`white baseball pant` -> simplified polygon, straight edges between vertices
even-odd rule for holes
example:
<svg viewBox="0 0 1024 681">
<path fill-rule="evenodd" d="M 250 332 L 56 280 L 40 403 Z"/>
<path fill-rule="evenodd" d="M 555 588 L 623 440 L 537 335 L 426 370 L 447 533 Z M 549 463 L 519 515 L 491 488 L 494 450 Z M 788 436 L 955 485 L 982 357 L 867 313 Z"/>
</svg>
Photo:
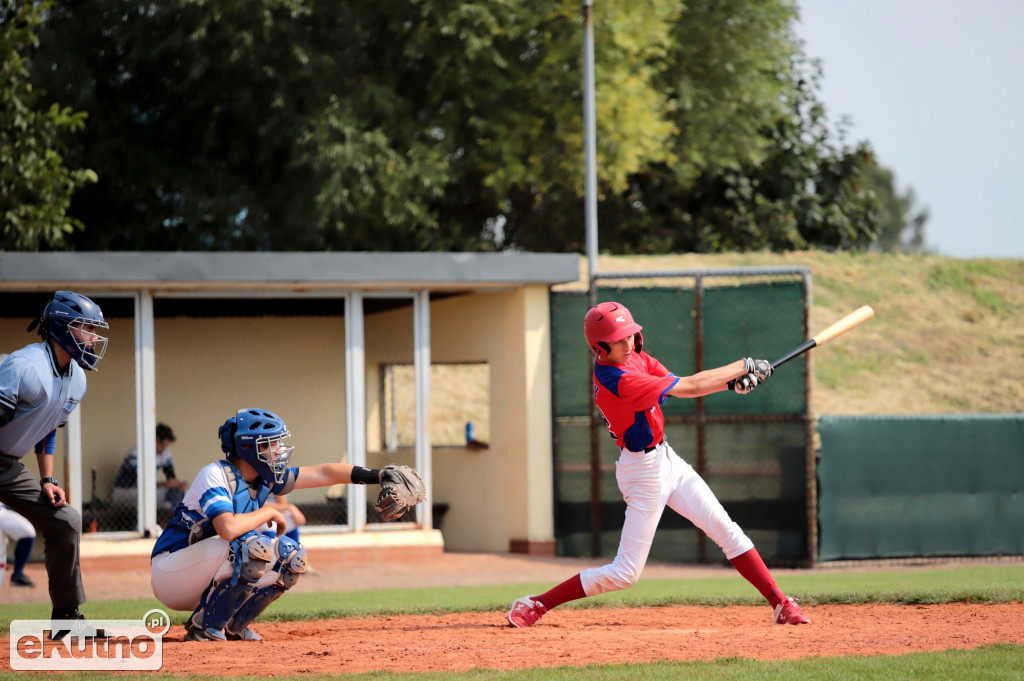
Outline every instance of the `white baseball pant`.
<svg viewBox="0 0 1024 681">
<path fill-rule="evenodd" d="M 213 580 L 221 581 L 230 577 L 234 567 L 229 559 L 230 543 L 216 535 L 174 552 L 165 552 L 153 557 L 151 564 L 151 584 L 155 597 L 168 608 L 181 611 L 192 611 L 197 607 L 204 592 Z M 255 588 L 267 586 L 278 581 L 280 573 L 268 568 L 264 575 L 254 584 Z M 276 558 L 278 536 L 270 540 Z"/>
<path fill-rule="evenodd" d="M 632 587 L 637 582 L 645 566 L 658 525 L 666 505 L 706 533 L 724 552 L 727 559 L 732 559 L 750 550 L 755 545 L 729 516 L 706 483 L 691 466 L 676 454 L 666 440 L 650 452 L 632 452 L 622 448 L 616 467 L 616 481 L 627 505 L 619 546 L 614 561 L 602 567 L 586 569 L 580 575 L 586 596 Z"/>
<path fill-rule="evenodd" d="M 16 542 L 24 538 L 36 537 L 36 531 L 30 521 L 23 516 L 15 512 L 11 509 L 4 507 L 0 512 L 0 531 L 7 536 L 7 538 Z"/>
</svg>

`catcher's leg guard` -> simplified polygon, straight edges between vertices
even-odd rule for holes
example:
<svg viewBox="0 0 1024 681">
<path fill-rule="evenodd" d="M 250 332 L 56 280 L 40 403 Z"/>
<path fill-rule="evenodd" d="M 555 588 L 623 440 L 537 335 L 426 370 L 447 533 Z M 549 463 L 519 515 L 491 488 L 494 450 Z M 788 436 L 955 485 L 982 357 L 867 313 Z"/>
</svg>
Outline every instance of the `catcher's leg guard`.
<svg viewBox="0 0 1024 681">
<path fill-rule="evenodd" d="M 300 575 L 307 570 L 306 549 L 287 536 L 280 536 L 276 545 L 277 559 L 272 569 L 280 574 L 276 583 L 254 589 L 251 595 L 237 610 L 231 621 L 224 630 L 228 639 L 253 640 L 260 640 L 260 636 L 247 626 L 269 606 L 296 583 Z"/>
<path fill-rule="evenodd" d="M 254 532 L 248 532 L 231 543 L 230 561 L 235 565 L 232 577 L 212 584 L 207 596 L 205 606 L 202 611 L 201 618 L 193 615 L 192 621 L 195 627 L 200 627 L 207 638 L 218 640 L 227 640 L 223 630 L 231 619 L 252 593 L 254 585 L 264 574 L 273 556 L 273 551 L 269 540 L 262 535 Z"/>
<path fill-rule="evenodd" d="M 202 620 L 210 592 L 215 584 L 211 583 L 202 594 L 199 604 L 185 623 L 186 631 L 184 640 L 189 641 L 202 641 L 209 640 L 203 632 Z"/>
<path fill-rule="evenodd" d="M 286 590 L 277 583 L 254 589 L 249 597 L 236 612 L 233 618 L 224 629 L 224 634 L 228 640 L 262 640 L 259 635 L 247 626 L 272 603 L 278 599 Z"/>
<path fill-rule="evenodd" d="M 306 572 L 308 563 L 306 550 L 301 544 L 289 537 L 281 536 L 277 543 L 277 560 L 273 568 L 280 576 L 278 581 L 285 590 L 289 589 L 297 582 L 299 575 Z"/>
</svg>

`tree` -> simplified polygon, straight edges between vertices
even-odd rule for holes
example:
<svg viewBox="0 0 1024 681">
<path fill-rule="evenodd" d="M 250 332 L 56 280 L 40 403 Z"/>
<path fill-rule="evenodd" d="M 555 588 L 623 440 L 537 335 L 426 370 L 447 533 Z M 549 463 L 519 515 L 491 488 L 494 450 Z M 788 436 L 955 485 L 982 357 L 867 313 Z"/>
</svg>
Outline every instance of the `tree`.
<svg viewBox="0 0 1024 681">
<path fill-rule="evenodd" d="M 798 61 L 791 70 L 793 81 L 786 95 L 786 106 L 763 130 L 765 145 L 761 159 L 703 174 L 687 198 L 678 247 L 699 252 L 730 250 L 801 250 L 812 246 L 842 250 L 867 248 L 877 237 L 879 213 L 878 198 L 866 188 L 866 175 L 874 163 L 871 147 L 864 142 L 852 148 L 846 145 L 844 132 L 834 133 L 816 96 L 820 73 L 818 64 Z"/>
<path fill-rule="evenodd" d="M 925 227 L 929 217 L 928 207 L 918 207 L 916 195 L 912 187 L 901 194 L 896 190 L 894 174 L 891 169 L 875 164 L 867 175 L 867 186 L 873 191 L 880 201 L 880 229 L 875 248 L 883 252 L 922 253 L 928 252 L 925 242 Z"/>
<path fill-rule="evenodd" d="M 72 231 L 83 227 L 81 221 L 66 215 L 73 193 L 88 182 L 96 180 L 95 172 L 88 170 L 67 168 L 64 163 L 61 133 L 81 130 L 86 116 L 54 103 L 47 108 L 41 102 L 45 95 L 31 86 L 27 54 L 36 43 L 36 32 L 48 3 L 14 0 L 0 0 L 0 125 L 0 250 L 37 250 L 43 247 L 63 247 Z"/>
<path fill-rule="evenodd" d="M 618 34 L 630 25 L 626 17 L 645 13 L 634 3 L 600 4 L 595 35 L 597 65 L 599 212 L 600 247 L 618 253 L 727 248 L 731 242 L 709 239 L 700 243 L 684 235 L 695 223 L 710 219 L 690 212 L 699 208 L 718 178 L 750 173 L 782 144 L 774 128 L 784 121 L 791 127 L 809 124 L 807 117 L 791 118 L 791 102 L 797 99 L 806 107 L 810 91 L 798 91 L 797 62 L 800 52 L 789 28 L 796 14 L 792 4 L 779 0 L 696 0 L 662 12 L 643 28 L 655 36 L 651 50 L 628 53 L 602 47 L 633 44 Z M 533 250 L 583 250 L 582 187 L 567 183 L 542 193 L 520 185 L 510 190 L 505 231 L 518 246 Z M 651 95 L 638 108 L 656 112 L 661 120 L 647 153 L 617 167 L 621 174 L 609 172 L 610 151 L 635 144 L 635 136 L 622 132 L 650 128 L 650 121 L 638 121 L 633 127 L 607 115 L 636 96 L 619 97 L 623 90 L 617 77 L 602 78 L 602 74 L 620 69 L 625 65 L 640 74 L 634 78 L 650 85 Z M 582 182 L 582 155 L 574 155 L 578 178 Z M 736 216 L 718 215 L 713 220 L 732 219 Z M 651 22 L 660 28 L 651 32 Z"/>
<path fill-rule="evenodd" d="M 142 5 L 124 0 L 60 1 L 50 13 L 36 61 L 35 79 L 91 115 L 89 130 L 70 147 L 76 160 L 89 159 L 100 172 L 100 183 L 76 194 L 70 212 L 91 227 L 74 242 L 81 249 L 291 250 L 583 250 L 582 32 L 577 1 L 503 0 L 452 3 L 444 0 L 356 0 L 324 3 L 305 0 L 152 0 Z M 800 51 L 788 28 L 796 13 L 789 0 L 696 0 L 685 5 L 669 0 L 600 4 L 595 13 L 599 184 L 602 244 L 631 249 L 742 247 L 749 231 L 759 232 L 751 243 L 785 242 L 762 234 L 781 213 L 783 200 L 757 190 L 748 200 L 736 200 L 721 184 L 762 186 L 792 140 L 799 140 L 813 119 L 792 113 L 796 104 L 810 108 L 811 90 L 797 91 L 794 60 Z M 788 159 L 793 186 L 829 180 L 826 165 L 801 165 L 795 156 Z M 852 193 L 839 181 L 834 196 Z"/>
<path fill-rule="evenodd" d="M 313 3 L 296 0 L 155 0 L 142 6 L 117 0 L 95 0 L 86 5 L 65 0 L 52 11 L 36 76 L 42 84 L 62 90 L 96 122 L 75 152 L 100 164 L 101 183 L 77 197 L 72 211 L 95 228 L 76 243 L 80 248 L 336 248 L 471 249 L 495 247 L 487 228 L 511 210 L 531 211 L 549 195 L 582 196 L 582 141 L 578 4 L 520 0 L 471 3 L 395 0 Z M 646 12 L 619 11 L 607 20 L 609 64 L 599 75 L 609 96 L 602 100 L 602 172 L 614 186 L 649 159 L 664 157 L 670 126 L 661 116 L 665 105 L 651 84 L 653 60 L 667 49 L 666 19 L 679 10 L 670 0 L 646 0 Z"/>
</svg>

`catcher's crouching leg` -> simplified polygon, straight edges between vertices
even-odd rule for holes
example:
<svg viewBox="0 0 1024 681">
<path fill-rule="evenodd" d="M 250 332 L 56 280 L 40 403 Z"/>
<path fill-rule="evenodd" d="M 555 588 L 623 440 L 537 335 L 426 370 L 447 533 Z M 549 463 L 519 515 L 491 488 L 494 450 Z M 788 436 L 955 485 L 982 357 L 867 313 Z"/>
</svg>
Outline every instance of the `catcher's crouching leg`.
<svg viewBox="0 0 1024 681">
<path fill-rule="evenodd" d="M 254 589 L 251 595 L 237 611 L 225 630 L 228 640 L 261 640 L 261 636 L 248 627 L 269 605 L 275 601 L 296 583 L 300 575 L 307 571 L 307 557 L 305 547 L 286 536 L 278 537 L 276 548 L 277 559 L 271 569 L 279 573 L 279 579 L 271 584 Z"/>
<path fill-rule="evenodd" d="M 186 640 L 226 640 L 225 627 L 253 593 L 255 583 L 264 575 L 274 556 L 270 540 L 257 532 L 249 532 L 231 542 L 229 561 L 234 565 L 231 577 L 212 582 L 199 606 L 190 618 Z"/>
</svg>

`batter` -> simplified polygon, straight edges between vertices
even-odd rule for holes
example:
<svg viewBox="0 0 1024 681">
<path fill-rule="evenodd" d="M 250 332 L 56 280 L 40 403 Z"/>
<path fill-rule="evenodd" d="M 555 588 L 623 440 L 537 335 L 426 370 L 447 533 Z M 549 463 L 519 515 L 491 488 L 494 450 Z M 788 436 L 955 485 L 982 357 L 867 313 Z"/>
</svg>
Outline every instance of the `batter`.
<svg viewBox="0 0 1024 681">
<path fill-rule="evenodd" d="M 772 604 L 774 624 L 806 624 L 811 622 L 796 603 L 782 592 L 747 535 L 729 516 L 703 479 L 664 440 L 664 418 L 660 406 L 668 397 L 695 398 L 728 389 L 745 396 L 773 373 L 769 361 L 744 358 L 725 366 L 684 377 L 675 376 L 656 359 L 643 351 L 642 328 L 624 305 L 608 301 L 589 309 L 584 321 L 584 335 L 597 358 L 594 371 L 594 390 L 596 405 L 620 448 L 620 457 L 616 463 L 616 479 L 627 505 L 619 547 L 612 564 L 586 570 L 540 595 L 522 597 L 513 602 L 506 619 L 516 628 L 535 626 L 548 611 L 568 601 L 631 587 L 638 581 L 647 560 L 655 532 L 666 505 L 707 534 L 723 551 L 728 561 Z"/>
</svg>

